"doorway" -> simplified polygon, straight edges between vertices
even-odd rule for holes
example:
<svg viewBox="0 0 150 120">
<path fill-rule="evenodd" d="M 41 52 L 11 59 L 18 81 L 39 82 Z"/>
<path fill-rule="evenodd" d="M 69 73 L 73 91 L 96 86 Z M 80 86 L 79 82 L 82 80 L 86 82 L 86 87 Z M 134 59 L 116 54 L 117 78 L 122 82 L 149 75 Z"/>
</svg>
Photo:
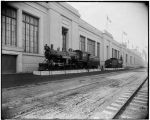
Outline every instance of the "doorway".
<svg viewBox="0 0 150 120">
<path fill-rule="evenodd" d="M 15 55 L 10 55 L 2 54 L 2 74 L 5 74 L 16 73 L 16 60 L 17 56 Z"/>
<path fill-rule="evenodd" d="M 63 27 L 62 28 L 62 51 L 67 51 L 67 45 L 68 33 L 68 29 Z"/>
</svg>

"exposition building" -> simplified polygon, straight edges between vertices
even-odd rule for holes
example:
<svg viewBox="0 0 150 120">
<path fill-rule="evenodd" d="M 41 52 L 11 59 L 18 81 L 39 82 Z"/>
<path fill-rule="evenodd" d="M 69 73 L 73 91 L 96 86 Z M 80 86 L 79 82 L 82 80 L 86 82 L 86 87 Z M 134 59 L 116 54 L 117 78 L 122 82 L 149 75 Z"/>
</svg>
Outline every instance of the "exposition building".
<svg viewBox="0 0 150 120">
<path fill-rule="evenodd" d="M 55 50 L 59 49 L 67 50 L 70 48 L 74 50 L 78 49 L 89 52 L 93 55 L 100 57 L 100 67 L 104 66 L 104 60 L 111 58 L 120 58 L 121 55 L 124 61 L 123 66 L 126 67 L 128 66 L 135 67 L 139 65 L 143 62 L 141 57 L 133 51 L 128 49 L 113 39 L 113 36 L 107 31 L 103 32 L 95 28 L 81 19 L 78 11 L 74 8 L 68 4 L 64 2 L 1 2 L 2 11 L 1 12 L 1 24 L 2 58 L 2 73 L 14 73 L 31 72 L 38 69 L 38 64 L 44 61 L 45 57 L 44 56 L 44 45 L 46 44 L 50 46 L 52 45 Z"/>
</svg>

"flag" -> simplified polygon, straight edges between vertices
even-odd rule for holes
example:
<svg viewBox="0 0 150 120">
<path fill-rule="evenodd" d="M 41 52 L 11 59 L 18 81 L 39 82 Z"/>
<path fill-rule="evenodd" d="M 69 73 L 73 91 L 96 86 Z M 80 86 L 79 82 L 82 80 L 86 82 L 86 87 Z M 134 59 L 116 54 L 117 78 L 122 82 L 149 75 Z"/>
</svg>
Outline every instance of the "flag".
<svg viewBox="0 0 150 120">
<path fill-rule="evenodd" d="M 111 21 L 109 17 L 107 15 L 107 20 L 110 24 L 111 22 Z"/>
<path fill-rule="evenodd" d="M 126 35 L 127 35 L 127 33 L 123 31 L 123 34 Z"/>
</svg>

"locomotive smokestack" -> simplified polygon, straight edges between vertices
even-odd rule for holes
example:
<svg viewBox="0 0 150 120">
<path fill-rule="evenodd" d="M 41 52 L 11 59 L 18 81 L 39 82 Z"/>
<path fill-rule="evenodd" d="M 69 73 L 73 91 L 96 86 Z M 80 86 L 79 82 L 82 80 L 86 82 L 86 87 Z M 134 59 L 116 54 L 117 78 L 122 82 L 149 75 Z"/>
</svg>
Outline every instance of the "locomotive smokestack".
<svg viewBox="0 0 150 120">
<path fill-rule="evenodd" d="M 53 51 L 53 44 L 51 44 L 51 48 Z"/>
<path fill-rule="evenodd" d="M 60 47 L 59 48 L 58 46 L 57 51 L 60 51 Z"/>
</svg>

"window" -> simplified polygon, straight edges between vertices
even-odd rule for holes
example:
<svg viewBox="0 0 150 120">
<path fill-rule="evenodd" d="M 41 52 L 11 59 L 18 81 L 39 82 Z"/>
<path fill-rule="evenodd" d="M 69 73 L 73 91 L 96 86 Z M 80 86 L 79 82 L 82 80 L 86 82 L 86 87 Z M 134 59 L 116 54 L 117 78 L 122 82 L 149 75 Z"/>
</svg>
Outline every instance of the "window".
<svg viewBox="0 0 150 120">
<path fill-rule="evenodd" d="M 117 58 L 117 50 L 115 48 L 115 58 Z"/>
<path fill-rule="evenodd" d="M 80 36 L 80 49 L 81 51 L 85 51 L 85 37 L 84 36 Z"/>
<path fill-rule="evenodd" d="M 112 58 L 119 58 L 119 51 L 117 51 L 117 50 L 112 48 Z"/>
<path fill-rule="evenodd" d="M 107 60 L 109 57 L 109 46 L 106 46 L 107 56 Z"/>
<path fill-rule="evenodd" d="M 100 43 L 97 43 L 97 57 L 100 57 Z"/>
<path fill-rule="evenodd" d="M 1 32 L 2 44 L 4 45 L 17 46 L 17 13 L 16 9 L 10 7 L 3 4 L 2 7 L 1 26 L 2 24 L 1 28 Z"/>
<path fill-rule="evenodd" d="M 118 59 L 121 59 L 119 58 L 120 56 L 120 52 L 118 50 Z"/>
<path fill-rule="evenodd" d="M 89 39 L 88 38 L 87 45 L 87 51 L 91 53 L 91 55 L 95 56 L 95 41 L 93 41 Z"/>
<path fill-rule="evenodd" d="M 128 57 L 126 53 L 126 64 L 128 61 Z"/>
<path fill-rule="evenodd" d="M 34 53 L 38 53 L 38 19 L 25 13 L 23 13 L 23 23 L 22 27 L 23 43 L 23 47 L 25 52 Z"/>
<path fill-rule="evenodd" d="M 115 49 L 112 48 L 112 58 L 115 58 Z"/>
<path fill-rule="evenodd" d="M 66 51 L 67 49 L 67 41 L 68 29 L 67 29 L 63 27 L 62 28 L 62 51 Z"/>
<path fill-rule="evenodd" d="M 114 56 L 113 47 L 112 50 L 112 59 Z"/>
<path fill-rule="evenodd" d="M 130 56 L 130 64 L 132 64 L 132 56 Z"/>
</svg>

